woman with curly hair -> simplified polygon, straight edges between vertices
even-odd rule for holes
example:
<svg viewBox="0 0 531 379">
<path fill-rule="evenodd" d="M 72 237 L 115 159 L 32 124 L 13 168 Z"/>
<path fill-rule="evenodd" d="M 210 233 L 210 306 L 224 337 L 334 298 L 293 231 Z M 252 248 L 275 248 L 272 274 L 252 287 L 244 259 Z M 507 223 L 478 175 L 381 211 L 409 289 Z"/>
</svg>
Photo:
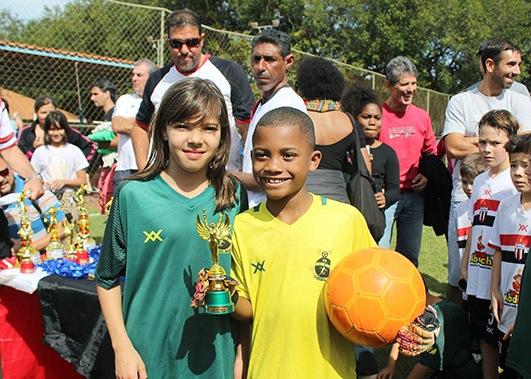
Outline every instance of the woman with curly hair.
<svg viewBox="0 0 531 379">
<path fill-rule="evenodd" d="M 371 161 L 372 171 L 375 187 L 375 196 L 380 208 L 387 209 L 397 201 L 400 195 L 400 187 L 399 164 L 396 152 L 390 146 L 377 140 L 379 134 L 382 127 L 382 107 L 378 100 L 376 91 L 358 84 L 354 83 L 347 88 L 343 94 L 341 101 L 342 110 L 353 115 L 363 129 L 367 148 Z"/>
<path fill-rule="evenodd" d="M 308 113 L 314 124 L 316 139 L 316 149 L 322 152 L 322 160 L 317 170 L 309 175 L 307 181 L 307 187 L 309 191 L 322 196 L 345 203 L 349 203 L 343 173 L 348 173 L 350 169 L 349 157 L 355 146 L 354 141 L 355 135 L 352 130 L 356 127 L 366 164 L 370 171 L 370 162 L 368 154 L 365 148 L 365 139 L 362 131 L 357 123 L 352 123 L 348 115 L 342 112 L 339 107 L 339 101 L 345 86 L 345 81 L 342 74 L 332 62 L 323 58 L 311 57 L 301 62 L 297 71 L 296 91 L 304 99 Z"/>
</svg>

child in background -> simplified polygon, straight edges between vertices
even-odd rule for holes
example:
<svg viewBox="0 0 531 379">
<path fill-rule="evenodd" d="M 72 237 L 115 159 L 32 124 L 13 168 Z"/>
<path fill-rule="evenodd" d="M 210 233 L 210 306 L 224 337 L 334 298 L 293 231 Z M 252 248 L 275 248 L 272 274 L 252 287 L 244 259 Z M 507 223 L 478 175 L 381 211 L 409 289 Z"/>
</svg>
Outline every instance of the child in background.
<svg viewBox="0 0 531 379">
<path fill-rule="evenodd" d="M 77 219 L 77 211 L 76 204 L 73 198 L 75 189 L 86 183 L 86 173 L 85 169 L 89 166 L 88 162 L 80 148 L 67 142 L 72 134 L 72 130 L 65 116 L 61 111 L 53 110 L 48 113 L 44 121 L 44 145 L 37 148 L 31 158 L 31 163 L 36 172 L 41 174 L 45 185 L 57 196 L 61 203 L 61 207 L 67 217 L 72 216 Z"/>
<path fill-rule="evenodd" d="M 297 378 L 356 378 L 355 345 L 342 336 L 329 322 L 324 305 L 324 284 L 330 272 L 341 259 L 356 250 L 376 246 L 361 213 L 355 207 L 308 193 L 306 189 L 307 172 L 317 169 L 321 153 L 315 150 L 315 137 L 312 120 L 301 111 L 288 107 L 281 107 L 266 113 L 259 122 L 253 136 L 252 164 L 254 178 L 268 198 L 265 202 L 236 217 L 234 228 L 233 276 L 242 283 L 237 287 L 239 295 L 234 316 L 243 321 L 253 321 L 249 376 L 254 379 Z"/>
<path fill-rule="evenodd" d="M 226 169 L 231 144 L 229 120 L 223 96 L 213 81 L 196 78 L 187 78 L 172 85 L 164 96 L 154 121 L 152 153 L 146 168 L 121 184 L 112 204 L 95 277 L 101 306 L 115 353 L 117 378 L 209 378 L 233 379 L 235 362 L 234 321 L 229 315 L 208 315 L 190 307 L 190 297 L 194 294 L 196 275 L 202 268 L 213 266 L 208 243 L 197 234 L 197 217 L 205 210 L 209 222 L 218 222 L 220 212 L 227 212 L 232 225 L 236 214 L 247 208 L 247 199 L 243 187 Z M 219 263 L 230 276 L 230 254 L 219 254 Z M 126 275 L 123 299 L 120 288 L 120 275 Z M 231 248 L 230 238 L 222 241 L 229 253 Z"/>
<path fill-rule="evenodd" d="M 508 333 L 512 331 L 511 339 L 507 355 L 506 365 L 518 371 L 521 376 L 525 378 L 531 378 L 531 359 L 529 359 L 529 337 L 531 334 L 531 324 L 529 321 L 531 318 L 531 275 L 525 274 L 522 277 L 520 294 L 519 295 L 518 310 L 513 328 L 509 329 Z M 525 148 L 525 152 L 528 160 L 531 160 L 531 141 L 527 141 Z M 531 176 L 531 165 L 527 165 L 524 172 L 529 179 Z"/>
<path fill-rule="evenodd" d="M 21 129 L 17 140 L 17 144 L 20 149 L 29 160 L 37 148 L 44 145 L 44 122 L 47 115 L 52 111 L 57 110 L 57 104 L 55 98 L 46 94 L 38 96 L 35 100 L 34 109 L 36 119 L 32 124 Z M 72 132 L 68 140 L 69 143 L 76 146 L 81 149 L 87 160 L 90 161 L 96 151 L 96 145 L 86 137 L 81 134 L 78 130 L 72 128 Z"/>
<path fill-rule="evenodd" d="M 466 290 L 470 326 L 473 337 L 477 338 L 479 342 L 482 356 L 482 369 L 486 379 L 498 378 L 498 355 L 496 350 L 486 343 L 485 337 L 490 311 L 490 290 L 493 249 L 487 246 L 488 242 L 493 234 L 493 227 L 500 201 L 505 198 L 516 194 L 516 190 L 511 181 L 509 157 L 504 147 L 511 137 L 516 135 L 519 128 L 519 123 L 511 113 L 505 110 L 494 110 L 486 113 L 479 122 L 478 144 L 479 152 L 489 171 L 479 175 L 474 181 L 472 195 L 470 199 L 469 217 L 472 222 L 472 227 L 470 231 L 462 261 L 459 285 L 462 290 Z M 466 288 L 461 287 L 466 280 Z"/>
<path fill-rule="evenodd" d="M 426 305 L 432 305 L 436 312 L 440 327 L 440 335 L 436 338 L 434 346 L 420 355 L 421 358 L 406 379 L 424 379 L 433 371 L 437 372 L 437 378 L 460 379 L 482 379 L 481 365 L 475 362 L 471 354 L 472 338 L 468 325 L 467 312 L 451 301 L 434 296 L 426 290 Z M 391 350 L 387 366 L 378 373 L 377 379 L 389 379 L 394 376 L 399 350 L 399 344 L 395 343 Z"/>
<path fill-rule="evenodd" d="M 518 305 L 522 275 L 531 241 L 531 185 L 526 174 L 525 170 L 529 163 L 528 157 L 524 151 L 525 145 L 530 140 L 529 135 L 516 135 L 504 146 L 510 157 L 510 165 L 511 179 L 518 193 L 501 201 L 493 228 L 493 233 L 488 245 L 495 250 L 492 269 L 491 294 L 491 311 L 493 316 L 488 320 L 492 322 L 487 330 L 487 342 L 500 353 L 500 367 L 504 370 L 499 378 L 514 378 L 518 375 L 514 370 L 506 367 L 507 349 L 510 341 L 509 330 L 515 321 Z"/>
<path fill-rule="evenodd" d="M 375 91 L 357 84 L 353 84 L 345 90 L 341 100 L 341 107 L 342 111 L 352 114 L 361 126 L 364 132 L 366 145 L 369 152 L 372 168 L 372 177 L 374 180 L 375 196 L 379 206 L 382 210 L 390 207 L 398 201 L 400 194 L 400 175 L 398 158 L 395 151 L 388 145 L 379 141 L 376 139 L 380 132 L 382 127 L 382 109 Z"/>
<path fill-rule="evenodd" d="M 460 203 L 456 209 L 456 216 L 457 238 L 457 251 L 448 250 L 448 272 L 449 270 L 447 289 L 447 299 L 461 306 L 465 294 L 458 288 L 458 282 L 462 258 L 464 253 L 469 232 L 472 224 L 468 216 L 468 212 L 470 205 L 470 198 L 472 194 L 474 179 L 480 174 L 486 171 L 487 167 L 481 158 L 479 153 L 468 154 L 462 161 L 460 169 L 462 187 L 468 199 Z M 453 244 L 448 246 L 454 246 Z"/>
</svg>

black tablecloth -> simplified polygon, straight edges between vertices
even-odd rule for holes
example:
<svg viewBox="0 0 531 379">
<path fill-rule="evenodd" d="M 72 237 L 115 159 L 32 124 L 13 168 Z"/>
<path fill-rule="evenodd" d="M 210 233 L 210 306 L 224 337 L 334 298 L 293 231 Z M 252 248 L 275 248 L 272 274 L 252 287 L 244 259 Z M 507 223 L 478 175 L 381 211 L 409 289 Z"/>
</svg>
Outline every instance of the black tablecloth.
<svg viewBox="0 0 531 379">
<path fill-rule="evenodd" d="M 87 279 L 75 279 L 65 278 L 58 275 L 52 275 L 39 280 L 38 292 L 44 329 L 43 343 L 52 348 L 66 360 L 74 365 L 74 369 L 82 375 L 88 378 L 115 378 L 114 369 L 114 354 L 105 322 L 98 300 L 95 282 Z"/>
</svg>

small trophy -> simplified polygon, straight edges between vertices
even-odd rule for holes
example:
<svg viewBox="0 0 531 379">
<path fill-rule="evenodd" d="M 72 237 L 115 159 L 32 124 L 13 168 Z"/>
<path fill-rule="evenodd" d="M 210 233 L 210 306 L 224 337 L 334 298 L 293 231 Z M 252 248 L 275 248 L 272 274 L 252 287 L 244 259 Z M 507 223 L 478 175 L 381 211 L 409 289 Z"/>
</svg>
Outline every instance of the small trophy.
<svg viewBox="0 0 531 379">
<path fill-rule="evenodd" d="M 64 258 L 66 255 L 66 248 L 62 245 L 58 236 L 58 223 L 56 213 L 57 209 L 53 206 L 45 215 L 47 220 L 49 218 L 49 226 L 47 231 L 51 234 L 50 242 L 46 248 L 46 255 L 45 260 Z"/>
<path fill-rule="evenodd" d="M 84 248 L 82 243 L 78 243 L 77 245 L 76 254 L 76 262 L 81 265 L 84 265 L 90 263 L 90 258 L 87 250 Z"/>
<path fill-rule="evenodd" d="M 206 294 L 206 313 L 215 314 L 226 314 L 234 311 L 234 304 L 232 303 L 230 294 L 227 283 L 230 281 L 235 281 L 227 276 L 225 270 L 219 264 L 219 256 L 218 256 L 220 244 L 231 237 L 230 232 L 231 225 L 227 213 L 223 222 L 221 213 L 218 224 L 212 222 L 209 227 L 205 210 L 203 210 L 204 225 L 198 214 L 197 219 L 197 231 L 201 238 L 209 241 L 209 246 L 212 257 L 213 265 L 208 273 L 209 284 Z"/>
<path fill-rule="evenodd" d="M 80 229 L 78 236 L 77 243 L 82 244 L 83 248 L 86 249 L 92 248 L 96 246 L 95 241 L 90 237 L 90 233 L 89 229 L 90 223 L 88 212 L 85 206 L 84 193 L 88 185 L 82 185 L 76 193 L 75 195 L 75 199 L 78 204 L 79 216 L 79 220 L 78 224 Z"/>
<path fill-rule="evenodd" d="M 19 215 L 21 226 L 18 233 L 21 239 L 21 247 L 17 254 L 17 263 L 14 268 L 20 268 L 20 273 L 31 273 L 35 272 L 34 262 L 38 262 L 40 259 L 39 252 L 34 249 L 32 245 L 32 239 L 33 233 L 31 221 L 28 216 L 26 206 L 24 202 L 29 192 L 23 191 L 18 200 L 20 204 L 21 208 Z"/>
<path fill-rule="evenodd" d="M 69 246 L 67 250 L 67 259 L 74 261 L 77 259 L 76 250 L 76 243 L 74 242 L 76 238 L 77 223 L 74 219 L 70 224 L 66 224 L 64 227 L 64 231 L 69 237 Z"/>
</svg>

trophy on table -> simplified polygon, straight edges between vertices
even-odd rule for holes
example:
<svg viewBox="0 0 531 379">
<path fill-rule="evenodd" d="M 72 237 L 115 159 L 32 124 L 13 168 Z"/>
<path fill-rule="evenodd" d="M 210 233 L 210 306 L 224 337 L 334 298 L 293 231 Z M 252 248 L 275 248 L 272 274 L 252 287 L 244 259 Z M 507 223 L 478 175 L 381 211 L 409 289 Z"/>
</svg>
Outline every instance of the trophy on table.
<svg viewBox="0 0 531 379">
<path fill-rule="evenodd" d="M 84 247 L 82 243 L 77 243 L 77 248 L 75 253 L 76 261 L 78 264 L 83 265 L 90 263 L 90 258 L 88 252 Z"/>
<path fill-rule="evenodd" d="M 69 246 L 67 250 L 67 259 L 72 260 L 70 261 L 75 261 L 77 257 L 76 254 L 76 245 L 75 241 L 77 236 L 76 237 L 77 225 L 77 221 L 73 220 L 70 224 L 66 224 L 63 229 L 65 233 L 69 236 Z"/>
<path fill-rule="evenodd" d="M 219 259 L 220 247 L 228 240 L 230 241 L 231 236 L 230 232 L 231 226 L 227 213 L 223 222 L 221 213 L 218 224 L 213 222 L 209 225 L 207 219 L 205 210 L 203 210 L 204 224 L 201 220 L 199 214 L 197 217 L 197 231 L 201 238 L 209 241 L 209 247 L 212 257 L 213 265 L 208 272 L 208 287 L 206 290 L 205 305 L 207 313 L 216 314 L 226 314 L 234 311 L 234 305 L 231 300 L 231 295 L 229 289 L 229 285 L 236 285 L 237 281 L 227 276 L 225 270 L 219 264 Z M 222 251 L 222 253 L 230 253 L 230 249 L 226 251 Z"/>
<path fill-rule="evenodd" d="M 20 204 L 21 208 L 19 215 L 21 226 L 17 234 L 20 236 L 21 247 L 17 254 L 17 262 L 14 268 L 20 268 L 20 273 L 31 273 L 35 272 L 34 262 L 38 262 L 40 258 L 39 252 L 34 249 L 32 245 L 32 241 L 33 233 L 31 220 L 28 216 L 26 204 L 24 203 L 26 197 L 29 193 L 27 191 L 23 191 L 18 200 Z"/>
<path fill-rule="evenodd" d="M 46 249 L 46 255 L 45 260 L 64 258 L 66 255 L 66 250 L 64 246 L 60 241 L 58 234 L 58 222 L 56 214 L 57 210 L 55 207 L 53 207 L 45 213 L 45 220 L 49 220 L 49 226 L 47 230 L 51 235 L 50 241 Z"/>
<path fill-rule="evenodd" d="M 89 229 L 90 223 L 88 212 L 85 205 L 84 193 L 87 187 L 86 183 L 85 185 L 80 186 L 79 190 L 75 193 L 75 199 L 78 205 L 79 215 L 79 220 L 78 224 L 80 229 L 78 234 L 77 243 L 82 245 L 84 249 L 88 249 L 96 246 L 95 241 L 90 237 L 90 233 Z"/>
</svg>

